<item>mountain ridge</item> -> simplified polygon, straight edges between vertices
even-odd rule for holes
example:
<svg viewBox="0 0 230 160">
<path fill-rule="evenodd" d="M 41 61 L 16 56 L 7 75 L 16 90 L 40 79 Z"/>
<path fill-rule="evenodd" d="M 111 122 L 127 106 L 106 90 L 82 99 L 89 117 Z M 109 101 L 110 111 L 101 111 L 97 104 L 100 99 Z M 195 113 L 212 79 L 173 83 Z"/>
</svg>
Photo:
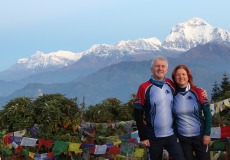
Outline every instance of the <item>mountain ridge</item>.
<svg viewBox="0 0 230 160">
<path fill-rule="evenodd" d="M 186 22 L 181 23 L 174 27 L 163 43 L 155 37 L 147 39 L 130 40 L 126 41 L 123 40 L 114 45 L 102 44 L 93 45 L 90 49 L 80 53 L 76 53 L 68 51 L 51 52 L 53 54 L 44 55 L 44 53 L 37 52 L 37 56 L 43 57 L 40 60 L 45 60 L 50 59 L 45 57 L 56 55 L 52 58 L 62 60 L 63 55 L 69 63 L 67 65 L 62 65 L 66 63 L 64 59 L 61 67 L 59 65 L 51 67 L 47 64 L 44 64 L 42 69 L 29 69 L 21 67 L 15 70 L 10 70 L 10 69 L 0 73 L 1 87 L 0 95 L 4 100 L 18 96 L 29 93 L 34 96 L 35 96 L 42 91 L 48 91 L 44 93 L 50 93 L 63 90 L 63 93 L 68 93 L 67 90 L 70 89 L 81 90 L 85 87 L 86 89 L 90 84 L 91 88 L 86 90 L 99 99 L 107 96 L 110 94 L 104 94 L 102 90 L 95 89 L 103 95 L 103 97 L 92 93 L 96 84 L 94 81 L 89 81 L 87 78 L 92 75 L 96 75 L 102 72 L 101 70 L 118 65 L 122 65 L 127 66 L 121 70 L 113 70 L 115 73 L 119 71 L 123 78 L 125 77 L 125 73 L 121 72 L 129 68 L 125 63 L 131 64 L 151 60 L 153 57 L 161 55 L 169 59 L 175 63 L 179 61 L 185 61 L 188 65 L 196 70 L 195 75 L 206 75 L 214 79 L 215 77 L 214 73 L 205 73 L 209 70 L 218 71 L 217 73 L 220 77 L 222 73 L 218 66 L 212 69 L 208 68 L 206 64 L 212 65 L 217 64 L 229 59 L 230 33 L 220 28 L 214 28 L 205 21 L 198 18 L 194 18 Z M 63 89 L 57 90 L 63 85 L 69 84 L 74 84 L 78 87 L 67 87 L 68 89 Z M 105 93 L 110 92 L 109 87 L 108 80 L 105 80 L 106 87 L 103 87 Z M 125 84 L 119 84 L 122 86 L 129 86 L 132 88 L 133 83 L 124 81 Z M 113 88 L 113 95 L 119 94 L 120 95 L 128 94 L 128 92 L 120 93 Z M 37 88 L 33 91 L 31 91 L 33 85 L 38 86 L 45 86 L 46 89 L 41 88 Z M 7 88 L 12 83 L 18 84 L 12 86 L 8 91 Z M 141 79 L 139 76 L 132 75 L 133 78 Z M 20 63 L 26 62 L 27 59 L 21 59 Z M 193 37 L 189 36 L 189 31 L 195 35 Z M 193 40 L 198 35 L 202 38 Z M 193 23 L 195 27 L 199 27 L 191 30 Z M 184 39 L 187 38 L 187 41 L 179 41 Z M 204 31 L 206 27 L 208 27 L 208 31 Z M 212 61 L 213 64 L 211 64 L 207 61 Z M 198 30 L 202 27 L 204 28 L 202 30 Z M 76 57 L 72 54 L 78 54 Z M 142 70 L 136 69 L 136 72 Z M 133 73 L 130 68 L 129 72 Z M 186 29 L 188 25 L 190 29 Z M 174 32 L 178 30 L 178 34 Z M 199 60 L 203 58 L 203 62 Z M 227 67 L 225 66 L 221 68 L 229 68 Z M 99 77 L 96 81 L 100 81 Z M 82 92 L 88 94 L 87 91 Z M 129 63 L 130 60 L 134 63 Z M 106 77 L 109 78 L 108 74 Z M 218 55 L 218 50 L 220 54 Z M 64 56 L 68 54 L 69 56 Z M 142 67 L 137 64 L 137 66 Z M 54 88 L 50 86 L 55 86 Z M 103 84 L 98 85 L 102 86 Z"/>
<path fill-rule="evenodd" d="M 80 80 L 77 80 L 65 83 L 43 84 L 31 83 L 27 85 L 22 89 L 18 90 L 6 98 L 9 100 L 14 97 L 23 96 L 29 96 L 36 97 L 42 94 L 61 93 L 71 98 L 76 97 L 79 99 L 85 97 L 86 104 L 96 104 L 109 97 L 114 97 L 119 99 L 123 102 L 127 102 L 132 94 L 135 94 L 139 85 L 143 82 L 148 80 L 151 76 L 150 65 L 152 60 L 145 60 L 141 61 L 125 61 L 105 67 L 93 73 L 88 75 Z M 221 44 L 215 43 L 208 43 L 203 45 L 199 45 L 186 52 L 182 53 L 178 58 L 171 57 L 167 58 L 169 62 L 169 71 L 167 77 L 171 78 L 171 73 L 174 67 L 180 64 L 184 64 L 188 66 L 192 72 L 195 84 L 199 87 L 206 89 L 210 97 L 211 89 L 215 81 L 220 82 L 223 74 L 226 73 L 230 76 L 230 65 L 227 64 L 230 60 L 230 46 L 225 46 Z M 209 58 L 207 62 L 207 55 L 209 55 Z M 201 52 L 206 53 L 201 55 Z M 205 61 L 207 63 L 202 63 Z"/>
<path fill-rule="evenodd" d="M 157 54 L 162 54 L 167 57 L 175 56 L 192 48 L 199 44 L 204 44 L 209 42 L 213 42 L 230 44 L 230 32 L 221 28 L 214 28 L 204 20 L 200 18 L 194 17 L 185 22 L 173 26 L 170 33 L 162 43 L 157 37 L 147 38 L 142 38 L 135 40 L 122 40 L 116 44 L 96 44 L 91 47 L 87 50 L 79 53 L 76 53 L 68 51 L 62 51 L 52 52 L 48 54 L 45 54 L 41 52 L 38 52 L 30 57 L 29 58 L 19 59 L 18 63 L 12 66 L 5 71 L 0 72 L 0 80 L 17 80 L 40 73 L 58 70 L 61 68 L 67 68 L 76 63 L 80 61 L 86 57 L 95 58 L 99 61 L 100 58 L 106 58 L 110 59 L 112 58 L 115 60 L 107 64 L 100 66 L 102 67 L 116 63 L 120 62 L 123 60 L 131 59 L 135 57 L 135 56 L 144 58 L 146 55 L 145 53 L 157 52 Z M 17 72 L 22 72 L 22 74 L 17 74 Z"/>
</svg>

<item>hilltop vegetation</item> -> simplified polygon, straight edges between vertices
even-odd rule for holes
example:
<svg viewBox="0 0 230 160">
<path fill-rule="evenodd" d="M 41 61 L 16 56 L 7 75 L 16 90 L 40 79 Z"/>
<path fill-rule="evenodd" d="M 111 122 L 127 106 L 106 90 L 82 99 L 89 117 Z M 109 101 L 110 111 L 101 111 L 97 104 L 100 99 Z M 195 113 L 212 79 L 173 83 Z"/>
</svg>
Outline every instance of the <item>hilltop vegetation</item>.
<svg viewBox="0 0 230 160">
<path fill-rule="evenodd" d="M 47 95 L 43 95 L 34 100 L 30 98 L 26 97 L 22 97 L 14 99 L 10 101 L 5 105 L 3 110 L 0 111 L 0 121 L 1 129 L 5 129 L 8 132 L 12 132 L 25 129 L 29 129 L 34 127 L 34 125 L 39 126 L 39 131 L 38 138 L 43 138 L 55 140 L 62 140 L 78 142 L 81 140 L 79 139 L 72 139 L 73 136 L 78 138 L 77 127 L 82 121 L 104 123 L 133 120 L 132 110 L 133 110 L 134 95 L 130 101 L 124 104 L 121 104 L 121 101 L 115 98 L 109 98 L 94 106 L 89 106 L 87 109 L 84 103 L 84 98 L 82 103 L 78 104 L 77 98 L 71 99 L 66 98 L 63 94 L 47 94 Z M 32 136 L 31 134 L 26 136 Z"/>
<path fill-rule="evenodd" d="M 112 123 L 124 121 L 129 121 L 134 119 L 133 114 L 133 107 L 135 98 L 135 94 L 131 95 L 130 100 L 126 103 L 122 103 L 118 98 L 107 98 L 100 103 L 95 105 L 85 106 L 85 98 L 83 98 L 81 104 L 77 98 L 67 98 L 63 95 L 58 93 L 56 94 L 46 94 L 39 96 L 36 100 L 28 97 L 21 97 L 11 100 L 3 107 L 4 109 L 0 111 L 0 133 L 9 133 L 26 129 L 27 131 L 24 137 L 30 137 L 53 140 L 54 141 L 63 141 L 79 143 L 83 141 L 88 143 L 103 144 L 106 142 L 100 137 L 116 136 L 117 135 L 125 134 L 126 132 L 125 128 L 121 126 L 116 128 L 109 128 L 102 125 L 97 125 L 95 129 L 97 131 L 90 133 L 84 140 L 81 133 L 79 133 L 78 127 L 82 122 L 101 123 Z M 230 83 L 226 74 L 224 74 L 221 84 L 214 83 L 212 92 L 211 103 L 220 101 L 230 97 Z M 213 120 L 213 126 L 217 126 L 230 125 L 229 108 L 223 110 L 225 111 L 214 115 Z M 30 151 L 37 152 L 49 152 L 50 150 L 42 148 L 30 148 Z"/>
</svg>

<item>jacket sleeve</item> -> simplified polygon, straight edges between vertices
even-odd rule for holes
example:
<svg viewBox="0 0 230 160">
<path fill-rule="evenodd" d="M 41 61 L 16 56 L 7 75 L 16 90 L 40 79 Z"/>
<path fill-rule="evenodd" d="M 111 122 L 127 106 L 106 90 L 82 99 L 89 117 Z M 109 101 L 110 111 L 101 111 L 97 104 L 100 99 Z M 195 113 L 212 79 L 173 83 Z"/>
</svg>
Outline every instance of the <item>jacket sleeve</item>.
<svg viewBox="0 0 230 160">
<path fill-rule="evenodd" d="M 203 111 L 205 120 L 204 123 L 204 135 L 208 135 L 209 136 L 211 132 L 212 117 L 210 108 L 210 104 L 208 103 L 204 103 L 206 104 L 202 104 Z"/>
<path fill-rule="evenodd" d="M 146 133 L 146 124 L 145 126 L 144 121 L 143 114 L 144 116 L 144 111 L 140 109 L 134 108 L 134 118 L 136 122 L 136 127 L 137 125 L 138 133 L 140 138 L 140 142 L 141 141 L 148 139 Z"/>
<path fill-rule="evenodd" d="M 205 98 L 202 94 L 202 93 L 204 90 L 200 88 L 195 88 L 196 93 L 198 97 L 198 100 L 201 105 L 203 111 L 204 117 L 204 135 L 208 135 L 209 136 L 211 132 L 212 118 L 210 107 L 210 105 L 206 96 Z"/>
<path fill-rule="evenodd" d="M 140 141 L 146 140 L 147 139 L 146 132 L 146 125 L 144 123 L 144 112 L 145 96 L 145 88 L 142 84 L 141 86 L 139 86 L 134 105 L 134 118 L 136 122 L 136 127 L 137 125 L 138 132 L 140 139 Z"/>
</svg>

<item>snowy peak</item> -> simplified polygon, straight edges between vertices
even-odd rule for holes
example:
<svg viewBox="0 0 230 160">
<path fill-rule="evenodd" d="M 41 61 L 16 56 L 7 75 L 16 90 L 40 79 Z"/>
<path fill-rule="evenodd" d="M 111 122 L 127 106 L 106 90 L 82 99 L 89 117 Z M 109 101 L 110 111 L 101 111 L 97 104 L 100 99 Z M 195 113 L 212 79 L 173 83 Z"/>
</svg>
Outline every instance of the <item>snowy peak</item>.
<svg viewBox="0 0 230 160">
<path fill-rule="evenodd" d="M 216 41 L 219 42 L 223 41 L 228 42 L 230 42 L 230 32 L 224 30 L 220 28 L 215 28 L 213 31 L 213 37 L 215 37 Z"/>
<path fill-rule="evenodd" d="M 83 51 L 83 55 L 93 55 L 97 57 L 101 57 L 112 56 L 111 54 L 118 54 L 122 55 L 129 54 L 141 54 L 140 50 L 141 51 L 145 51 L 160 50 L 159 48 L 161 45 L 162 44 L 160 40 L 154 37 L 153 38 L 145 39 L 144 38 L 136 40 L 129 40 L 125 41 L 123 40 L 118 43 L 113 45 L 105 44 L 98 44 L 94 45 L 88 50 L 84 52 Z"/>
<path fill-rule="evenodd" d="M 143 38 L 135 40 L 122 40 L 115 44 L 96 44 L 87 50 L 83 52 L 79 53 L 75 53 L 68 51 L 62 51 L 54 52 L 47 54 L 41 52 L 37 52 L 37 53 L 28 58 L 19 59 L 17 64 L 11 67 L 10 70 L 25 69 L 33 69 L 37 70 L 44 69 L 53 69 L 60 68 L 71 65 L 79 60 L 90 59 L 94 59 L 97 61 L 105 60 L 102 62 L 107 62 L 112 59 L 115 63 L 124 60 L 129 60 L 131 56 L 135 60 L 136 56 L 139 61 L 140 57 L 144 57 L 148 58 L 154 54 L 165 54 L 165 56 L 171 55 L 172 56 L 179 54 L 182 51 L 186 51 L 200 44 L 205 44 L 209 42 L 215 42 L 219 43 L 230 44 L 230 32 L 227 31 L 220 28 L 214 28 L 204 20 L 200 18 L 195 17 L 185 22 L 177 24 L 176 26 L 172 27 L 170 34 L 168 35 L 163 43 L 155 37 L 149 38 L 147 39 Z"/>
<path fill-rule="evenodd" d="M 184 23 L 181 24 L 183 25 L 184 24 L 186 26 L 191 26 L 196 27 L 199 26 L 197 27 L 202 26 L 208 26 L 212 28 L 213 27 L 204 20 L 200 18 L 196 17 L 193 18 Z"/>
<path fill-rule="evenodd" d="M 81 53 L 75 53 L 68 51 L 64 51 L 52 52 L 48 54 L 43 53 L 38 51 L 37 53 L 28 58 L 19 59 L 17 64 L 16 65 L 17 68 L 37 69 L 46 68 L 48 67 L 59 68 L 70 65 L 80 59 L 82 55 Z"/>
<path fill-rule="evenodd" d="M 117 48 L 118 47 L 122 49 L 126 49 L 131 51 L 134 50 L 158 50 L 160 49 L 156 46 L 160 46 L 161 44 L 160 40 L 154 37 L 153 38 L 145 39 L 140 39 L 133 41 L 130 40 L 126 41 L 121 41 L 117 44 Z"/>
<path fill-rule="evenodd" d="M 216 42 L 225 41 L 223 40 L 229 41 L 230 37 L 230 33 L 227 31 L 221 30 L 223 29 L 214 28 L 204 20 L 200 18 L 195 17 L 186 22 L 182 23 L 180 23 L 172 28 L 170 33 L 167 37 L 163 43 L 163 46 L 167 48 L 173 48 L 177 49 L 186 50 L 190 49 L 198 45 L 199 44 L 204 44 L 210 42 Z"/>
</svg>

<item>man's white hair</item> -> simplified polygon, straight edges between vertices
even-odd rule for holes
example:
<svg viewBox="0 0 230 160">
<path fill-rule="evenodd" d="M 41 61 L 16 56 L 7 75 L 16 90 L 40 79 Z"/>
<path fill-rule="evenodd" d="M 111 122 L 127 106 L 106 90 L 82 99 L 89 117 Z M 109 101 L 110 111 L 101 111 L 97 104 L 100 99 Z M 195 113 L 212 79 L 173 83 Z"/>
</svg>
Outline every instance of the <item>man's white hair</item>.
<svg viewBox="0 0 230 160">
<path fill-rule="evenodd" d="M 151 66 L 152 68 L 157 60 L 164 61 L 166 62 L 167 66 L 166 66 L 168 69 L 168 61 L 165 57 L 161 56 L 156 56 L 158 57 L 153 58 L 151 64 Z"/>
</svg>

